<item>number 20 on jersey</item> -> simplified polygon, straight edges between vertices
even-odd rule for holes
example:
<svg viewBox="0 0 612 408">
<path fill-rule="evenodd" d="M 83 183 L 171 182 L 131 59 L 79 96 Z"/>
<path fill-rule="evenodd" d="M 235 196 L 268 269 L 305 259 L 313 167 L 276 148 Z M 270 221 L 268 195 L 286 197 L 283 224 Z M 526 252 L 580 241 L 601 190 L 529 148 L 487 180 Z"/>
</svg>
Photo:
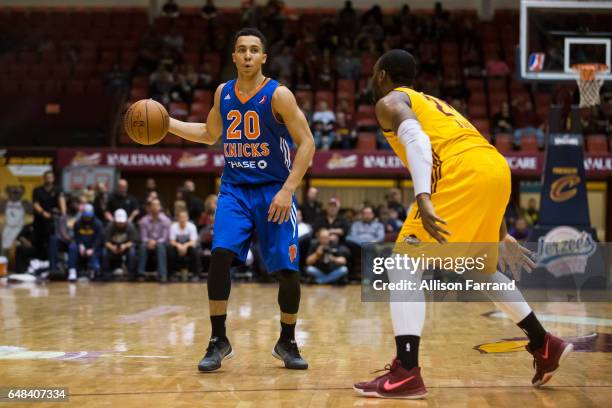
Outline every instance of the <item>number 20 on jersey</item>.
<svg viewBox="0 0 612 408">
<path fill-rule="evenodd" d="M 258 112 L 250 110 L 244 113 L 244 116 L 239 110 L 231 110 L 227 115 L 227 120 L 231 121 L 231 122 L 227 130 L 227 140 L 237 140 L 242 138 L 242 133 L 248 140 L 256 140 L 260 135 L 260 122 Z M 239 126 L 243 121 L 244 123 L 241 130 Z"/>
</svg>

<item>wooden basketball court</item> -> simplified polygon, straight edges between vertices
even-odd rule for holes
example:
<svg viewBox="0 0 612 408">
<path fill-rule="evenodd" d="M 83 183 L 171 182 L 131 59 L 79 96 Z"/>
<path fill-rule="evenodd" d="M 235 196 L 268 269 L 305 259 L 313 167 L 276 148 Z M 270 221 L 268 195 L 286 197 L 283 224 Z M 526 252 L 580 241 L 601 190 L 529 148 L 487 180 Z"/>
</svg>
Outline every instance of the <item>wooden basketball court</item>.
<svg viewBox="0 0 612 408">
<path fill-rule="evenodd" d="M 225 362 L 220 372 L 200 374 L 195 367 L 205 350 L 210 333 L 205 286 L 200 284 L 170 284 L 140 283 L 82 284 L 53 283 L 45 286 L 13 286 L 0 289 L 0 387 L 68 387 L 70 395 L 69 403 L 5 404 L 11 407 L 181 407 L 204 406 L 218 407 L 423 406 L 454 407 L 575 407 L 607 406 L 612 398 L 612 355 L 602 351 L 573 352 L 546 389 L 535 389 L 529 384 L 533 375 L 531 356 L 527 352 L 481 353 L 474 346 L 522 336 L 522 332 L 506 319 L 484 315 L 495 310 L 491 303 L 429 303 L 420 360 L 429 394 L 426 400 L 416 401 L 366 399 L 356 396 L 351 388 L 354 382 L 373 377 L 372 372 L 390 362 L 395 349 L 387 304 L 361 303 L 359 286 L 335 287 L 304 286 L 302 294 L 301 320 L 298 326 L 298 340 L 311 369 L 305 371 L 285 370 L 270 354 L 279 330 L 276 285 L 236 284 L 232 287 L 227 331 L 237 356 Z M 606 339 L 612 332 L 612 305 L 608 303 L 562 304 L 533 304 L 536 312 L 553 316 L 571 316 L 558 319 L 572 323 L 546 322 L 546 328 L 564 337 L 584 336 L 595 332 L 599 334 L 595 350 L 611 349 Z"/>
</svg>

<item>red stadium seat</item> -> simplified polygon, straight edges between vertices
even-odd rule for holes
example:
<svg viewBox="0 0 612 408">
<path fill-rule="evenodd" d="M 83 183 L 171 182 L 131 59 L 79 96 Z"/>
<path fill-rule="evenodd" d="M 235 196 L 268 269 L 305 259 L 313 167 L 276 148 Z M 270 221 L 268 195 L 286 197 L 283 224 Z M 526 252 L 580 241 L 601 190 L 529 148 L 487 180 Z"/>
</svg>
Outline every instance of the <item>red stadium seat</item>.
<svg viewBox="0 0 612 408">
<path fill-rule="evenodd" d="M 26 80 L 22 82 L 21 87 L 21 91 L 25 94 L 34 95 L 39 93 L 42 87 L 42 85 L 41 81 Z"/>
<path fill-rule="evenodd" d="M 586 140 L 587 152 L 592 153 L 608 153 L 608 142 L 606 134 L 591 134 L 586 136 Z"/>
<path fill-rule="evenodd" d="M 171 116 L 182 120 L 186 119 L 189 113 L 189 108 L 187 104 L 183 102 L 171 102 L 169 108 L 169 112 Z"/>
<path fill-rule="evenodd" d="M 193 97 L 194 101 L 205 103 L 209 105 L 210 106 L 212 102 L 213 96 L 212 92 L 208 90 L 204 90 L 198 89 L 200 90 L 195 90 Z"/>
<path fill-rule="evenodd" d="M 373 130 L 377 128 L 378 127 L 378 123 L 375 117 L 371 116 L 373 117 L 365 117 L 357 120 L 356 124 L 359 129 L 366 130 Z"/>
<path fill-rule="evenodd" d="M 161 143 L 161 144 L 166 145 L 178 146 L 182 145 L 183 141 L 183 139 L 173 134 L 169 133 L 164 137 L 164 138 Z M 187 117 L 183 118 L 186 119 L 186 118 Z"/>
<path fill-rule="evenodd" d="M 81 80 L 70 80 L 66 82 L 66 86 L 65 89 L 67 94 L 77 95 L 82 94 L 85 92 L 85 82 Z"/>
<path fill-rule="evenodd" d="M 337 91 L 338 95 L 341 92 L 350 94 L 354 95 L 355 91 L 355 81 L 350 79 L 338 79 L 337 84 Z"/>
<path fill-rule="evenodd" d="M 203 123 L 206 121 L 206 117 L 204 116 L 196 115 L 192 114 L 187 117 L 187 122 L 196 123 Z"/>
<path fill-rule="evenodd" d="M 470 122 L 478 129 L 480 133 L 489 133 L 490 129 L 489 119 L 474 119 Z"/>
<path fill-rule="evenodd" d="M 43 93 L 53 95 L 61 93 L 62 88 L 61 86 L 61 82 L 54 80 L 48 80 L 43 83 Z"/>
<path fill-rule="evenodd" d="M 192 115 L 196 115 L 199 117 L 205 117 L 207 116 L 209 111 L 210 111 L 210 104 L 205 102 L 193 102 L 191 105 L 191 113 Z"/>
<path fill-rule="evenodd" d="M 70 64 L 66 64 L 65 63 L 61 64 L 57 64 L 52 67 L 52 76 L 56 79 L 70 79 L 72 75 L 72 68 Z"/>
<path fill-rule="evenodd" d="M 535 134 L 528 134 L 522 136 L 520 142 L 521 151 L 529 153 L 534 153 L 538 152 L 539 149 L 537 139 Z"/>
<path fill-rule="evenodd" d="M 297 99 L 299 106 L 304 101 L 309 101 L 312 105 L 313 101 L 313 92 L 308 90 L 299 90 L 295 92 L 296 101 Z"/>
<path fill-rule="evenodd" d="M 357 119 L 359 120 L 363 119 L 374 118 L 375 116 L 375 106 L 373 105 L 359 105 L 357 109 Z"/>
<path fill-rule="evenodd" d="M 149 84 L 149 78 L 146 76 L 137 76 L 133 78 L 132 82 L 132 86 L 135 88 L 148 88 Z"/>
<path fill-rule="evenodd" d="M 38 80 L 42 80 L 47 78 L 49 73 L 48 71 L 48 67 L 46 66 L 41 65 L 37 64 L 38 65 L 32 65 L 30 68 L 28 77 L 31 79 Z"/>
<path fill-rule="evenodd" d="M 502 153 L 507 153 L 512 151 L 513 149 L 513 142 L 512 135 L 503 133 L 502 133 L 495 135 L 495 148 Z"/>
<path fill-rule="evenodd" d="M 73 79 L 79 79 L 84 80 L 88 79 L 94 75 L 93 66 L 88 64 L 79 64 L 74 67 Z"/>
<path fill-rule="evenodd" d="M 315 104 L 314 108 L 316 109 L 316 104 L 317 106 L 318 102 L 323 101 L 327 102 L 328 108 L 332 110 L 334 109 L 334 96 L 333 92 L 329 91 L 317 91 L 315 94 Z"/>
<path fill-rule="evenodd" d="M 135 101 L 148 98 L 148 92 L 147 88 L 132 88 L 130 92 L 130 100 Z"/>
<path fill-rule="evenodd" d="M 475 104 L 470 103 L 468 106 L 469 117 L 475 119 L 479 119 L 486 118 L 487 116 L 487 109 L 485 105 L 483 104 Z"/>
<path fill-rule="evenodd" d="M 372 132 L 358 132 L 357 144 L 356 149 L 362 151 L 369 151 L 376 150 L 377 145 L 376 140 L 376 133 Z"/>
<path fill-rule="evenodd" d="M 0 84 L 0 93 L 1 93 L 5 95 L 14 95 L 18 93 L 19 93 L 19 85 L 17 82 L 13 81 L 1 81 Z"/>
<path fill-rule="evenodd" d="M 104 91 L 104 86 L 102 81 L 97 79 L 89 79 L 86 84 L 87 94 L 91 96 L 103 95 Z"/>
</svg>

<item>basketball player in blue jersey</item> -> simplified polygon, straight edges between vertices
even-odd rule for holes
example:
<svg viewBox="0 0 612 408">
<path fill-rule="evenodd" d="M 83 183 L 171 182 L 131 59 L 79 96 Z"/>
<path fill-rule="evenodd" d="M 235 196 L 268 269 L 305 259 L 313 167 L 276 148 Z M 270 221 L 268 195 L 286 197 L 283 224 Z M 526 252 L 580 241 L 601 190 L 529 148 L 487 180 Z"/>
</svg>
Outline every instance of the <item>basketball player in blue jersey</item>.
<svg viewBox="0 0 612 408">
<path fill-rule="evenodd" d="M 225 163 L 216 212 L 211 260 L 208 277 L 208 293 L 212 333 L 206 353 L 198 366 L 199 371 L 208 372 L 220 369 L 222 360 L 233 356 L 232 348 L 226 334 L 225 321 L 231 283 L 230 268 L 235 257 L 245 261 L 253 233 L 256 229 L 266 265 L 271 272 L 276 272 L 279 279 L 278 303 L 281 311 L 281 335 L 272 352 L 273 356 L 283 361 L 287 369 L 308 369 L 308 364 L 300 355 L 295 339 L 295 329 L 300 299 L 297 220 L 294 192 L 300 183 L 313 157 L 315 149 L 314 141 L 306 119 L 299 108 L 291 91 L 274 80 L 264 77 L 261 66 L 266 62 L 265 38 L 258 29 L 246 28 L 235 34 L 233 57 L 239 77 L 218 86 L 214 96 L 214 104 L 205 123 L 186 123 L 171 118 L 169 131 L 187 140 L 213 145 L 222 136 Z M 295 143 L 297 151 L 292 164 L 290 150 Z"/>
</svg>

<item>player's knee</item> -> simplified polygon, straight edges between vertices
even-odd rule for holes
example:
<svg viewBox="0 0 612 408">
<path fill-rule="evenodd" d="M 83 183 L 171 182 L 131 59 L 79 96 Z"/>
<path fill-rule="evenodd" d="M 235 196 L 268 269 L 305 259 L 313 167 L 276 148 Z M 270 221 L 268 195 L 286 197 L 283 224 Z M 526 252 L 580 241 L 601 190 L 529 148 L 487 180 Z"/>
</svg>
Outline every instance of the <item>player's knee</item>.
<svg viewBox="0 0 612 408">
<path fill-rule="evenodd" d="M 217 248 L 212 252 L 208 277 L 208 294 L 210 300 L 227 300 L 229 297 L 231 287 L 230 270 L 234 255 L 231 251 L 223 248 Z"/>
<path fill-rule="evenodd" d="M 300 289 L 299 272 L 291 270 L 280 270 L 277 275 L 279 280 L 279 292 L 278 301 L 280 308 L 283 313 L 294 314 L 298 312 L 300 300 Z"/>
</svg>

